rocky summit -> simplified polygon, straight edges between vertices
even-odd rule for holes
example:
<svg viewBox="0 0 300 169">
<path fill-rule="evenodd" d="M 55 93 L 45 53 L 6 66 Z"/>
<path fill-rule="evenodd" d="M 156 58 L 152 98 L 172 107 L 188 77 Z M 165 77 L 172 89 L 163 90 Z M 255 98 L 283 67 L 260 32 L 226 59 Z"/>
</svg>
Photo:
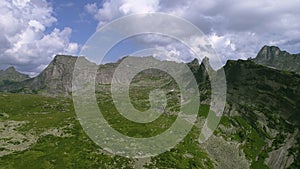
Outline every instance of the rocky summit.
<svg viewBox="0 0 300 169">
<path fill-rule="evenodd" d="M 72 77 L 74 67 L 77 57 L 61 55 L 57 55 L 45 69 L 37 76 L 33 78 L 29 79 L 16 83 L 6 85 L 1 87 L 1 91 L 6 91 L 20 93 L 40 93 L 52 95 L 68 95 L 71 90 Z"/>
<path fill-rule="evenodd" d="M 270 67 L 277 69 L 282 70 L 290 71 L 300 73 L 300 54 L 291 54 L 286 51 L 283 51 L 279 48 L 275 46 L 264 46 L 259 52 L 257 56 L 254 60 L 254 62 Z"/>
</svg>

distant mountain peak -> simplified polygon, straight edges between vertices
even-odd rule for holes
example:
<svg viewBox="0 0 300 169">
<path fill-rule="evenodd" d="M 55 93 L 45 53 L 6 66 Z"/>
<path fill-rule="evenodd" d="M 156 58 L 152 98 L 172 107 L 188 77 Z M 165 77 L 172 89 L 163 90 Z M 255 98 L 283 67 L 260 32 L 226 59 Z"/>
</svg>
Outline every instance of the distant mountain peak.
<svg viewBox="0 0 300 169">
<path fill-rule="evenodd" d="M 289 53 L 285 51 L 282 51 L 279 47 L 275 46 L 269 46 L 265 45 L 259 52 L 256 58 L 260 59 L 269 60 L 270 60 L 276 57 L 287 55 L 289 55 Z"/>
<path fill-rule="evenodd" d="M 208 64 L 209 66 L 210 63 L 209 58 L 206 56 L 205 56 L 202 61 L 202 63 L 206 64 L 204 65 Z"/>
<path fill-rule="evenodd" d="M 300 54 L 291 54 L 285 51 L 282 51 L 279 47 L 275 46 L 268 46 L 266 45 L 260 50 L 257 56 L 253 61 L 259 64 L 274 68 L 281 70 L 291 71 L 300 73 Z"/>
<path fill-rule="evenodd" d="M 276 50 L 280 50 L 281 51 L 279 47 L 275 46 L 272 46 L 266 45 L 264 46 L 263 46 L 262 50 L 269 50 L 267 49 Z"/>
<path fill-rule="evenodd" d="M 67 55 L 59 54 L 55 56 L 54 59 L 55 60 L 56 59 L 69 58 L 77 58 L 78 56 Z"/>
<path fill-rule="evenodd" d="M 8 67 L 5 71 L 10 72 L 16 72 L 16 70 L 14 66 L 12 66 Z"/>
<path fill-rule="evenodd" d="M 1 70 L 0 73 L 0 86 L 2 85 L 9 84 L 15 82 L 19 82 L 23 81 L 30 78 L 29 77 L 29 76 L 25 74 L 23 74 L 19 72 L 14 68 L 16 67 L 11 66 L 9 67 L 5 70 Z"/>
<path fill-rule="evenodd" d="M 79 57 L 75 56 L 67 55 L 56 55 L 53 59 L 51 63 L 53 62 L 54 63 L 63 63 L 67 62 L 71 60 L 75 60 Z"/>
<path fill-rule="evenodd" d="M 196 58 L 195 58 L 189 63 L 192 65 L 199 65 L 199 60 Z"/>
</svg>

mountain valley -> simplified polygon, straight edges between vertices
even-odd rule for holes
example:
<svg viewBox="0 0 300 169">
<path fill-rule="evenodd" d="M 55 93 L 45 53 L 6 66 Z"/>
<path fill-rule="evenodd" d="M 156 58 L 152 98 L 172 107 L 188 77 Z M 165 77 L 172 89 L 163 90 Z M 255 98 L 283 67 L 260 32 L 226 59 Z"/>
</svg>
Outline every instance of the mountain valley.
<svg viewBox="0 0 300 169">
<path fill-rule="evenodd" d="M 196 122 L 192 129 L 180 143 L 170 150 L 157 156 L 139 159 L 128 158 L 112 154 L 104 148 L 99 147 L 89 138 L 82 128 L 78 120 L 73 106 L 72 93 L 72 76 L 77 57 L 73 56 L 57 55 L 53 60 L 38 76 L 31 78 L 18 72 L 13 67 L 0 72 L 0 168 L 34 168 L 63 168 L 212 168 L 229 169 L 234 168 L 269 169 L 300 169 L 300 136 L 299 132 L 300 122 L 300 55 L 287 53 L 274 46 L 264 46 L 255 59 L 243 60 L 229 60 L 223 67 L 226 77 L 227 87 L 226 106 L 217 129 L 209 139 L 202 144 L 199 140 L 200 133 L 210 108 L 211 86 L 207 71 L 210 59 L 204 58 L 201 64 L 197 59 L 187 63 L 195 77 L 201 96 L 201 104 Z M 150 123 L 135 123 L 121 116 L 114 105 L 110 90 L 112 78 L 115 70 L 123 59 L 117 62 L 100 65 L 96 77 L 96 98 L 99 108 L 110 125 L 116 130 L 131 137 L 140 138 L 156 136 L 167 130 L 177 118 L 180 103 L 179 90 L 171 76 L 159 70 L 149 69 L 138 74 L 133 80 L 130 87 L 130 99 L 136 109 L 144 111 L 150 108 L 149 93 L 157 88 L 165 91 L 168 100 L 166 108 L 159 118 Z"/>
</svg>

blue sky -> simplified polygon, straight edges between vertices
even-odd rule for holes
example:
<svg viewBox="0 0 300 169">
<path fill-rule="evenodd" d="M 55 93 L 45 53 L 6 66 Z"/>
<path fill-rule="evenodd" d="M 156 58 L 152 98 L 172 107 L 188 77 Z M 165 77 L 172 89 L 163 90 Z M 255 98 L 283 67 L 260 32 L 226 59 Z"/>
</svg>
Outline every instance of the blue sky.
<svg viewBox="0 0 300 169">
<path fill-rule="evenodd" d="M 98 29 L 118 18 L 131 14 L 153 12 L 160 12 L 170 14 L 187 20 L 203 31 L 215 49 L 221 59 L 222 63 L 226 63 L 227 59 L 245 59 L 251 57 L 255 57 L 260 48 L 265 45 L 275 45 L 291 53 L 300 53 L 300 0 L 255 0 L 251 1 L 229 0 L 225 1 L 217 0 L 149 0 L 145 1 L 127 0 L 87 0 L 83 1 L 77 0 L 2 0 L 0 3 L 0 68 L 4 68 L 8 66 L 15 66 L 18 70 L 29 74 L 33 76 L 37 74 L 46 67 L 56 54 L 78 55 L 83 46 L 90 36 Z M 161 54 L 160 59 L 180 61 L 187 61 L 192 60 L 178 44 L 161 37 L 146 37 L 142 38 L 125 40 L 114 48 L 105 60 L 105 62 L 114 61 L 127 54 L 133 53 L 146 47 L 156 48 L 165 51 L 165 55 Z M 191 43 L 198 44 L 197 40 L 193 40 Z M 135 29 L 134 25 L 128 25 Z"/>
<path fill-rule="evenodd" d="M 103 3 L 101 1 L 93 0 L 86 0 L 82 1 L 78 0 L 52 0 L 50 1 L 53 6 L 54 10 L 54 15 L 58 20 L 59 21 L 50 28 L 51 30 L 55 27 L 62 29 L 65 27 L 71 27 L 73 31 L 70 40 L 76 42 L 80 44 L 84 44 L 87 40 L 95 31 L 97 27 L 98 22 L 94 19 L 93 20 L 92 16 L 85 12 L 85 4 L 96 3 L 100 5 Z"/>
</svg>

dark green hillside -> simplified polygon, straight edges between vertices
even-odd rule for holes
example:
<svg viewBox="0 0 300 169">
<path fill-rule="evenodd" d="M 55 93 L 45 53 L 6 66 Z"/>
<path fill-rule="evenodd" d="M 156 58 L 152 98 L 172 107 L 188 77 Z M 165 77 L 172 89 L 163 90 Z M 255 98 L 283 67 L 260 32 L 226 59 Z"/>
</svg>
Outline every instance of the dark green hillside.
<svg viewBox="0 0 300 169">
<path fill-rule="evenodd" d="M 250 107 L 257 109 L 257 111 L 261 111 L 265 114 L 278 114 L 285 119 L 286 119 L 299 125 L 300 123 L 300 115 L 300 75 L 296 74 L 292 72 L 282 71 L 278 70 L 255 64 L 254 62 L 247 60 L 249 61 L 238 60 L 240 61 L 228 61 L 224 68 L 226 73 L 228 92 L 228 102 L 233 104 L 234 107 L 243 106 Z"/>
</svg>

